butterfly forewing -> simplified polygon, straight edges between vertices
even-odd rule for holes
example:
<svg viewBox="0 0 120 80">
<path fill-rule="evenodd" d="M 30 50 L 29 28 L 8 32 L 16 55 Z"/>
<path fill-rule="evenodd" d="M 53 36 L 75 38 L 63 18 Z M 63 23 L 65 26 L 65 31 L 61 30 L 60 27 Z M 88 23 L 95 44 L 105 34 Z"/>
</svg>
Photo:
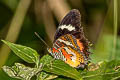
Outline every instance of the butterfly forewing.
<svg viewBox="0 0 120 80">
<path fill-rule="evenodd" d="M 75 9 L 74 9 L 70 11 L 63 19 L 60 23 L 58 29 L 57 29 L 55 34 L 54 41 L 61 36 L 67 34 L 71 34 L 72 33 L 73 34 L 77 32 L 80 32 L 81 30 L 81 26 L 80 19 L 81 21 L 81 16 L 79 11 Z"/>
</svg>

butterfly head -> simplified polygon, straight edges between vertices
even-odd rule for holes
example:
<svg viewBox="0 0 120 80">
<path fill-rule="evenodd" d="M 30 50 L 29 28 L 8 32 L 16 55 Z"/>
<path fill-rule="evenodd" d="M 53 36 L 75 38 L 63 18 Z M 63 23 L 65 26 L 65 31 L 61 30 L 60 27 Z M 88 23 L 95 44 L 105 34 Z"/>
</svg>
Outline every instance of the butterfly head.
<svg viewBox="0 0 120 80">
<path fill-rule="evenodd" d="M 47 48 L 48 51 L 51 55 L 52 53 L 52 48 Z"/>
</svg>

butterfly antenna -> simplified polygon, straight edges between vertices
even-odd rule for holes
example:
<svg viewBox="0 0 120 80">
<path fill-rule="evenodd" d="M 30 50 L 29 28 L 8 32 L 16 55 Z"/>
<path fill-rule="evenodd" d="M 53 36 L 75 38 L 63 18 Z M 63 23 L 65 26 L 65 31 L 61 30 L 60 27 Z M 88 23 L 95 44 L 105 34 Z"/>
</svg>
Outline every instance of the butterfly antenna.
<svg viewBox="0 0 120 80">
<path fill-rule="evenodd" d="M 35 32 L 35 34 L 46 46 L 49 47 L 45 41 L 41 38 L 37 32 Z"/>
</svg>

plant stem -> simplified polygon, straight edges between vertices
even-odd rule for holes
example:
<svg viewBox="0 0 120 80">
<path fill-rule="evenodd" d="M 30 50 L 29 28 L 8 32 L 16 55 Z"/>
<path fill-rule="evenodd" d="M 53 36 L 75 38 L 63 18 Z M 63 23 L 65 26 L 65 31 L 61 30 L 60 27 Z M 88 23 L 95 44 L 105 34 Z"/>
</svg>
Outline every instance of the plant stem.
<svg viewBox="0 0 120 80">
<path fill-rule="evenodd" d="M 117 4 L 117 0 L 114 0 L 114 32 L 113 45 L 113 59 L 117 58 L 116 57 L 116 48 L 117 36 L 117 16 L 118 18 L 117 13 L 117 6 L 118 8 Z"/>
<path fill-rule="evenodd" d="M 21 29 L 25 16 L 29 7 L 32 0 L 20 0 L 20 1 L 17 8 L 12 20 L 10 25 L 6 38 L 4 39 L 11 42 L 15 42 L 17 39 Z M 5 63 L 7 59 L 10 52 L 10 49 L 4 44 L 3 44 L 0 51 L 0 67 Z"/>
</svg>

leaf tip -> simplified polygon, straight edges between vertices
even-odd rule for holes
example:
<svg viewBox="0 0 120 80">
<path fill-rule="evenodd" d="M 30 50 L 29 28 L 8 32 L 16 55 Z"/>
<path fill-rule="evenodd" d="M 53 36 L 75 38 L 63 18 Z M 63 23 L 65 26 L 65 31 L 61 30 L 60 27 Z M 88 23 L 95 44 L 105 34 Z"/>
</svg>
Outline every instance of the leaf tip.
<svg viewBox="0 0 120 80">
<path fill-rule="evenodd" d="M 2 39 L 0 40 L 4 43 L 6 43 L 6 41 Z"/>
</svg>

